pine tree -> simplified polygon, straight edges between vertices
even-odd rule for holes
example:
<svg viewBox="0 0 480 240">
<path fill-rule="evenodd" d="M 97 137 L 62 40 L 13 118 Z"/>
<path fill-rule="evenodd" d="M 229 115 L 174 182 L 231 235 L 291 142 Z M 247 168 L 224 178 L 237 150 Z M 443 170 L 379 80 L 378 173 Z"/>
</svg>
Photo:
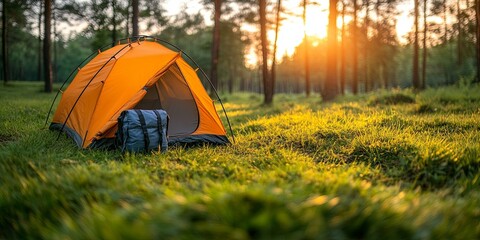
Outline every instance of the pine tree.
<svg viewBox="0 0 480 240">
<path fill-rule="evenodd" d="M 325 101 L 329 101 L 334 100 L 338 93 L 337 72 L 337 28 L 336 24 L 337 16 L 337 0 L 329 0 L 329 19 L 328 23 L 327 48 L 327 55 L 326 78 L 325 87 L 322 96 Z"/>
</svg>

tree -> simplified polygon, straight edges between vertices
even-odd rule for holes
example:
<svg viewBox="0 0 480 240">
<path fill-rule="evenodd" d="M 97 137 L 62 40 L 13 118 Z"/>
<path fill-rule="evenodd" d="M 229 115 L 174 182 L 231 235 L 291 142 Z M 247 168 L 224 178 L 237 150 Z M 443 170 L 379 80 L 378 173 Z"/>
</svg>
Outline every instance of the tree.
<svg viewBox="0 0 480 240">
<path fill-rule="evenodd" d="M 264 104 L 270 105 L 273 101 L 273 90 L 272 92 L 273 87 L 271 81 L 269 77 L 268 66 L 268 50 L 267 33 L 267 29 L 266 22 L 267 24 L 266 15 L 266 0 L 259 0 L 260 27 L 261 50 L 262 52 L 262 75 L 264 90 Z"/>
<path fill-rule="evenodd" d="M 459 68 L 463 65 L 464 61 L 464 40 L 465 36 L 463 26 L 464 22 L 464 15 L 462 12 L 460 4 L 460 0 L 457 0 L 456 4 L 457 16 L 457 64 Z"/>
<path fill-rule="evenodd" d="M 111 0 L 112 16 L 112 43 L 114 46 L 117 39 L 117 29 L 116 12 L 116 0 Z"/>
<path fill-rule="evenodd" d="M 44 78 L 45 84 L 44 91 L 48 93 L 52 92 L 53 86 L 52 66 L 51 61 L 51 29 L 52 7 L 52 0 L 45 0 L 44 7 L 44 35 L 43 48 Z"/>
<path fill-rule="evenodd" d="M 2 0 L 2 51 L 3 71 L 4 85 L 7 85 L 9 78 L 9 70 L 8 57 L 8 53 L 7 40 L 8 42 L 7 33 L 7 0 Z"/>
<path fill-rule="evenodd" d="M 37 76 L 38 80 L 41 80 L 42 78 L 42 42 L 41 35 L 42 19 L 43 11 L 42 13 L 43 5 L 43 0 L 42 0 L 40 1 L 39 2 L 38 23 L 38 55 Z"/>
<path fill-rule="evenodd" d="M 214 0 L 214 22 L 212 38 L 211 64 L 211 66 L 210 71 L 211 69 L 210 75 L 211 81 L 214 89 L 218 89 L 218 73 L 217 69 L 219 56 L 220 44 L 220 22 L 221 12 L 222 0 Z"/>
<path fill-rule="evenodd" d="M 352 37 L 352 69 L 353 67 L 352 74 L 352 92 L 355 94 L 359 93 L 358 92 L 358 47 L 357 40 L 358 30 L 357 28 L 358 24 L 357 15 L 358 9 L 357 0 L 353 0 L 353 25 L 352 32 L 353 30 Z"/>
<path fill-rule="evenodd" d="M 365 32 L 364 53 L 364 74 L 365 78 L 364 80 L 365 88 L 365 92 L 369 92 L 372 88 L 372 83 L 369 74 L 369 39 L 370 19 L 370 0 L 364 0 L 365 6 Z"/>
<path fill-rule="evenodd" d="M 427 56 L 427 35 L 428 31 L 427 14 L 427 0 L 424 0 L 423 9 L 423 23 L 424 27 L 423 40 L 423 49 L 422 68 L 422 79 L 420 88 L 423 89 L 425 89 L 426 85 L 426 76 Z"/>
<path fill-rule="evenodd" d="M 475 0 L 475 6 L 476 26 L 476 82 L 479 83 L 480 83 L 480 2 L 479 0 Z"/>
<path fill-rule="evenodd" d="M 52 70 L 52 79 L 57 79 L 57 73 L 58 61 L 57 63 L 58 58 L 57 43 L 58 43 L 57 38 L 57 29 L 56 2 L 55 0 L 52 0 L 52 23 L 53 21 L 52 28 L 53 32 L 52 33 L 53 41 L 52 39 L 53 50 L 53 54 L 52 63 L 53 61 Z"/>
<path fill-rule="evenodd" d="M 447 12 L 447 0 L 443 0 L 443 15 L 444 31 L 444 40 L 445 44 L 447 43 L 448 39 L 448 29 Z"/>
<path fill-rule="evenodd" d="M 127 2 L 126 14 L 126 18 L 127 20 L 125 25 L 126 35 L 128 38 L 130 35 L 130 29 L 129 25 L 130 21 L 129 22 L 130 18 L 130 15 L 131 11 L 130 13 L 131 1 L 129 0 Z"/>
<path fill-rule="evenodd" d="M 326 74 L 325 87 L 322 96 L 325 101 L 330 101 L 334 99 L 337 95 L 338 88 L 337 79 L 337 28 L 336 24 L 337 16 L 337 0 L 329 0 L 329 19 L 328 23 L 327 46 L 327 55 Z"/>
<path fill-rule="evenodd" d="M 309 64 L 310 66 L 309 59 L 309 43 L 306 30 L 307 28 L 306 16 L 307 4 L 307 0 L 303 0 L 303 13 L 302 18 L 303 16 L 304 32 L 304 55 L 305 61 L 304 65 L 305 69 L 305 82 L 306 96 L 309 97 L 310 93 L 310 73 Z"/>
<path fill-rule="evenodd" d="M 138 24 L 139 20 L 139 0 L 132 0 L 132 35 L 134 36 L 138 36 L 139 34 L 139 28 Z"/>
<path fill-rule="evenodd" d="M 413 50 L 414 48 L 413 61 L 413 69 L 412 67 L 413 72 L 412 77 L 413 75 L 413 81 L 412 79 L 413 84 L 413 88 L 416 90 L 420 89 L 419 72 L 419 68 L 418 64 L 419 64 L 418 60 L 419 54 L 419 45 L 418 41 L 419 29 L 419 22 L 418 24 L 419 12 L 418 6 L 419 4 L 419 0 L 414 0 L 414 43 Z"/>
<path fill-rule="evenodd" d="M 345 23 L 346 5 L 345 0 L 342 0 L 342 19 L 341 38 L 342 42 L 341 43 L 341 51 L 340 72 L 340 92 L 343 96 L 345 93 L 345 88 L 346 68 L 346 40 L 345 27 Z"/>
<path fill-rule="evenodd" d="M 281 3 L 283 1 L 279 0 L 278 0 L 277 5 L 276 19 L 275 32 L 274 46 L 273 51 L 273 55 L 271 71 L 270 75 L 271 77 L 272 87 L 275 86 L 276 80 L 276 61 L 277 47 L 278 35 L 280 23 Z M 273 88 L 272 91 L 273 93 Z"/>
</svg>

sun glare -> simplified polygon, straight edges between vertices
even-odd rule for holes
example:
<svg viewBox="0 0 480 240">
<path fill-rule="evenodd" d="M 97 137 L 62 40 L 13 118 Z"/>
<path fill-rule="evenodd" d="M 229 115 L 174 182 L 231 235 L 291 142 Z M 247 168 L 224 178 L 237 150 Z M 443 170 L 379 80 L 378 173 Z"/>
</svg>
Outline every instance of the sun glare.
<svg viewBox="0 0 480 240">
<path fill-rule="evenodd" d="M 295 50 L 295 47 L 299 45 L 303 40 L 304 36 L 304 32 L 306 29 L 307 36 L 314 36 L 320 38 L 325 38 L 327 34 L 328 16 L 328 4 L 320 5 L 312 5 L 307 7 L 307 23 L 305 27 L 302 19 L 303 7 L 299 6 L 299 2 L 287 2 L 284 7 L 292 11 L 288 13 L 282 13 L 283 22 L 282 20 L 279 32 L 278 44 L 277 57 L 280 60 L 283 55 L 287 54 L 288 56 L 292 55 Z M 276 32 L 272 31 L 269 34 L 269 39 L 274 39 L 275 33 Z"/>
<path fill-rule="evenodd" d="M 413 23 L 413 19 L 410 15 L 409 11 L 408 10 L 413 7 L 407 4 L 402 4 L 404 5 L 400 5 L 399 9 L 400 15 L 397 16 L 396 30 L 398 39 L 401 44 L 406 44 L 408 40 L 405 36 L 410 32 L 412 31 Z"/>
<path fill-rule="evenodd" d="M 283 4 L 283 8 L 289 10 L 282 12 L 281 16 L 282 20 L 280 24 L 276 55 L 277 61 L 281 61 L 283 55 L 292 56 L 297 46 L 303 41 L 305 28 L 308 36 L 322 39 L 327 37 L 328 15 L 328 1 L 317 1 L 317 4 L 309 5 L 307 9 L 307 22 L 305 27 L 302 18 L 303 8 L 300 4 L 301 1 L 289 1 Z M 396 17 L 397 21 L 396 29 L 397 33 L 397 37 L 401 44 L 406 44 L 407 40 L 406 35 L 412 30 L 413 20 L 409 13 L 410 4 L 401 4 L 398 8 L 400 14 Z M 255 67 L 258 63 L 258 57 L 252 48 L 246 56 L 247 60 L 247 66 Z M 267 32 L 270 43 L 273 44 L 275 37 L 275 32 L 273 27 Z M 342 24 L 342 20 L 340 14 L 337 19 L 337 26 L 340 31 Z M 352 17 L 348 15 L 344 18 L 347 25 L 352 20 Z M 258 30 L 255 26 L 248 30 L 253 32 Z M 272 21 L 275 19 L 269 19 Z"/>
</svg>

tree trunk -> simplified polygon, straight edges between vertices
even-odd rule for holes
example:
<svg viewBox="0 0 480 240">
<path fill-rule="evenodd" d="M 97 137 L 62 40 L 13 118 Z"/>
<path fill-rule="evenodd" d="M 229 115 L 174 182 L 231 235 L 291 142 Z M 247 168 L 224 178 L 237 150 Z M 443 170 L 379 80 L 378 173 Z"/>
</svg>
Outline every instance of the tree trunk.
<svg viewBox="0 0 480 240">
<path fill-rule="evenodd" d="M 132 36 L 138 36 L 139 34 L 139 28 L 138 24 L 139 20 L 139 0 L 132 0 Z"/>
<path fill-rule="evenodd" d="M 309 97 L 310 95 L 310 88 L 311 90 L 310 83 L 310 71 L 309 66 L 310 68 L 309 57 L 309 43 L 306 30 L 306 24 L 307 24 L 306 20 L 307 0 L 303 0 L 303 14 L 304 34 L 304 55 L 305 61 L 304 65 L 305 71 L 305 82 L 306 96 Z"/>
<path fill-rule="evenodd" d="M 217 71 L 219 54 L 220 44 L 220 22 L 221 10 L 222 0 L 215 0 L 214 3 L 214 25 L 212 39 L 211 65 L 210 74 L 211 81 L 214 89 L 218 89 L 218 69 Z"/>
<path fill-rule="evenodd" d="M 234 83 L 235 76 L 237 76 L 237 64 L 233 63 L 235 62 L 230 61 L 229 64 L 230 65 L 229 69 L 230 69 L 228 85 L 228 90 L 229 94 L 231 94 L 233 93 Z"/>
<path fill-rule="evenodd" d="M 42 43 L 41 36 L 42 19 L 43 1 L 39 1 L 40 5 L 39 7 L 38 22 L 38 56 L 37 75 L 37 80 L 41 80 L 42 78 Z"/>
<path fill-rule="evenodd" d="M 358 92 L 358 51 L 357 36 L 358 32 L 357 25 L 358 27 L 357 11 L 358 9 L 357 0 L 353 0 L 354 9 L 353 10 L 353 24 L 352 45 L 352 90 L 353 94 L 357 94 Z"/>
<path fill-rule="evenodd" d="M 415 28 L 414 37 L 414 44 L 413 49 L 414 47 L 413 62 L 413 75 L 412 73 L 413 79 L 413 87 L 415 90 L 419 90 L 420 88 L 419 73 L 419 63 L 418 61 L 419 51 L 418 34 L 419 36 L 418 21 L 419 16 L 418 1 L 420 0 L 414 0 L 414 30 Z"/>
<path fill-rule="evenodd" d="M 48 93 L 52 92 L 53 84 L 52 70 L 51 57 L 51 30 L 52 0 L 45 0 L 44 9 L 44 37 L 43 52 L 44 74 L 44 80 L 45 82 L 44 91 Z"/>
<path fill-rule="evenodd" d="M 277 48 L 278 34 L 280 23 L 281 2 L 281 1 L 282 0 L 278 0 L 277 5 L 276 21 L 275 32 L 274 47 L 273 51 L 273 55 L 271 71 L 271 82 L 272 88 L 271 90 L 273 94 L 273 92 L 276 81 L 276 60 Z"/>
<path fill-rule="evenodd" d="M 57 77 L 57 70 L 58 64 L 57 57 L 58 59 L 57 44 L 57 40 L 56 42 L 57 34 L 57 27 L 56 29 L 57 21 L 56 17 L 55 4 L 56 4 L 55 0 L 52 0 L 53 10 L 52 9 L 53 27 L 53 65 L 52 78 L 52 82 L 54 82 Z"/>
<path fill-rule="evenodd" d="M 260 27 L 261 42 L 262 52 L 262 72 L 264 99 L 264 104 L 271 104 L 273 101 L 273 96 L 270 78 L 269 79 L 268 64 L 268 45 L 267 41 L 266 10 L 266 0 L 259 0 Z"/>
<path fill-rule="evenodd" d="M 388 84 L 386 83 L 388 80 L 384 78 L 385 74 L 384 74 L 387 70 L 385 62 L 385 60 L 377 58 L 374 57 L 375 67 L 374 66 L 376 73 L 370 82 L 371 82 L 370 89 L 373 90 L 377 87 L 376 86 L 380 85 L 380 87 L 386 89 Z M 383 0 L 377 0 L 375 4 L 375 12 L 376 16 L 375 27 L 379 32 L 382 24 L 380 17 L 380 8 L 382 1 Z M 380 43 L 378 36 L 376 40 L 379 45 Z M 379 35 L 377 31 L 377 36 Z M 371 55 L 375 56 L 374 54 Z M 375 77 L 376 74 L 377 77 Z M 378 61 L 380 62 L 375 62 Z"/>
<path fill-rule="evenodd" d="M 116 0 L 111 0 L 112 14 L 112 45 L 113 47 L 116 43 L 117 37 L 117 32 L 116 11 Z"/>
<path fill-rule="evenodd" d="M 447 0 L 443 0 L 443 15 L 444 31 L 444 43 L 447 44 L 448 40 L 448 29 L 447 12 Z"/>
<path fill-rule="evenodd" d="M 369 92 L 371 89 L 370 87 L 371 85 L 369 73 L 369 24 L 370 26 L 369 17 L 369 9 L 370 2 L 371 1 L 367 0 L 365 2 L 366 6 L 365 25 L 365 35 L 364 56 L 364 74 L 365 78 L 364 82 L 365 86 L 365 92 Z"/>
<path fill-rule="evenodd" d="M 7 84 L 9 80 L 9 73 L 8 54 L 8 49 L 7 44 L 8 40 L 7 35 L 7 16 L 6 18 L 7 12 L 7 0 L 2 0 L 2 51 L 3 72 L 4 85 L 8 85 Z"/>
<path fill-rule="evenodd" d="M 341 43 L 341 56 L 340 77 L 340 92 L 343 96 L 345 94 L 346 66 L 346 44 L 345 23 L 345 19 L 346 5 L 345 0 L 342 0 L 342 21 L 341 38 L 342 42 Z"/>
<path fill-rule="evenodd" d="M 463 35 L 463 17 L 461 16 L 460 1 L 461 0 L 457 0 L 457 26 L 458 36 L 457 45 L 457 63 L 459 67 L 463 65 L 464 58 L 463 55 L 463 44 L 464 46 L 463 40 L 464 36 Z"/>
<path fill-rule="evenodd" d="M 476 59 L 476 82 L 479 83 L 480 83 L 480 1 L 478 0 L 475 1 L 476 22 L 476 52 L 477 50 Z"/>
<path fill-rule="evenodd" d="M 334 100 L 337 94 L 338 89 L 337 76 L 337 28 L 336 24 L 337 16 L 337 0 L 329 0 L 329 19 L 328 23 L 327 48 L 327 55 L 326 78 L 325 87 L 323 93 L 323 101 L 329 101 Z"/>
<path fill-rule="evenodd" d="M 427 56 L 427 37 L 428 32 L 427 15 L 427 0 L 424 0 L 423 17 L 424 32 L 423 35 L 423 49 L 422 68 L 422 74 L 421 89 L 425 89 L 426 85 L 426 76 Z"/>
<path fill-rule="evenodd" d="M 132 1 L 128 0 L 127 7 L 127 14 L 126 19 L 128 20 L 124 22 L 126 22 L 126 36 L 129 37 L 130 35 L 130 29 L 129 29 L 130 27 L 129 22 L 130 24 L 129 18 L 130 20 L 130 12 L 131 2 Z"/>
</svg>

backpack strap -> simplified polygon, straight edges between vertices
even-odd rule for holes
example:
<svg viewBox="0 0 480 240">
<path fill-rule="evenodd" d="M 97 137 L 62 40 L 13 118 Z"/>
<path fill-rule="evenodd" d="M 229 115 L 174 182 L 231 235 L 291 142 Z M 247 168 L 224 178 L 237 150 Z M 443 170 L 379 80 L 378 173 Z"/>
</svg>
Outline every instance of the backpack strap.
<svg viewBox="0 0 480 240">
<path fill-rule="evenodd" d="M 159 135 L 159 151 L 160 149 L 163 144 L 163 140 L 162 135 L 163 137 L 163 132 L 162 121 L 160 113 L 158 111 L 154 110 L 153 112 L 154 112 L 157 118 L 157 122 Z"/>
<path fill-rule="evenodd" d="M 138 115 L 143 132 L 144 136 L 145 146 L 145 150 L 147 151 L 149 150 L 150 140 L 148 136 L 148 132 L 144 115 L 143 114 L 140 110 L 136 109 L 135 110 L 136 114 Z"/>
</svg>

